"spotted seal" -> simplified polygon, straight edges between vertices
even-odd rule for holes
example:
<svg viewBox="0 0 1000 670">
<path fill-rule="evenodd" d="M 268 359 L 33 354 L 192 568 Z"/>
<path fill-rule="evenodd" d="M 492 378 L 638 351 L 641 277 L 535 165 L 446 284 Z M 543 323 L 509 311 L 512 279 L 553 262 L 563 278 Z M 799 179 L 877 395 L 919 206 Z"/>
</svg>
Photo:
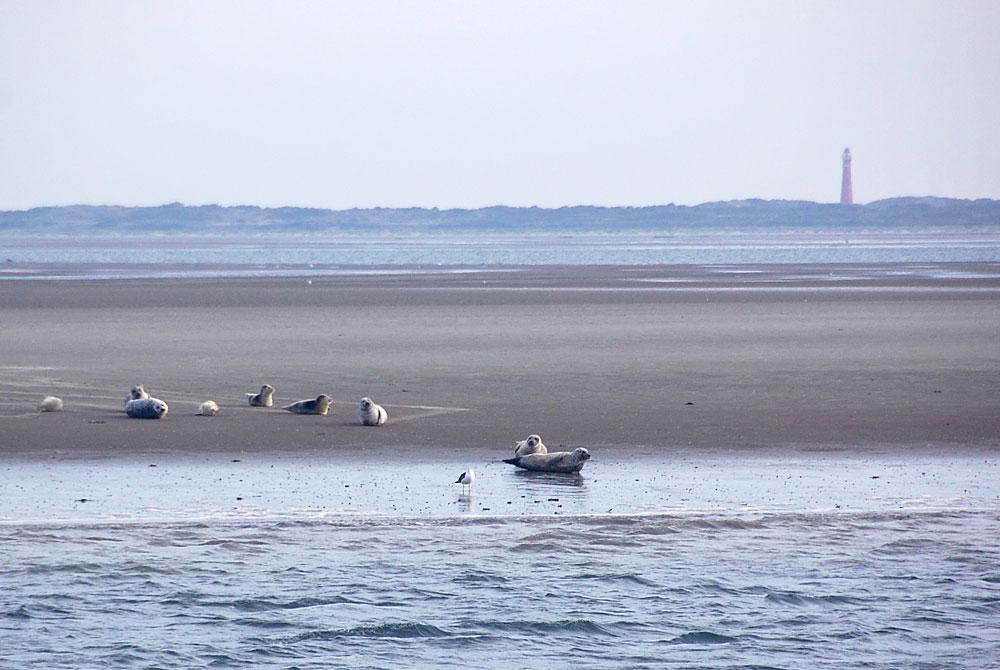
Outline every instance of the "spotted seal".
<svg viewBox="0 0 1000 670">
<path fill-rule="evenodd" d="M 539 435 L 535 434 L 531 434 L 524 440 L 515 442 L 515 447 L 514 452 L 515 456 L 525 456 L 531 454 L 548 454 L 547 449 Z"/>
<path fill-rule="evenodd" d="M 587 449 L 580 447 L 571 452 L 557 452 L 546 454 L 531 454 L 503 460 L 505 462 L 530 471 L 565 473 L 578 473 L 591 456 Z"/>
<path fill-rule="evenodd" d="M 137 384 L 132 387 L 128 396 L 124 400 L 123 406 L 131 400 L 144 399 L 148 398 L 149 394 L 145 390 L 142 384 Z"/>
<path fill-rule="evenodd" d="M 38 412 L 55 412 L 63 410 L 63 400 L 55 396 L 48 395 L 44 397 L 37 407 Z"/>
<path fill-rule="evenodd" d="M 146 398 L 131 400 L 126 403 L 125 410 L 128 416 L 132 418 L 147 419 L 159 419 L 168 413 L 168 405 L 164 401 L 151 397 Z"/>
<path fill-rule="evenodd" d="M 360 400 L 358 413 L 361 423 L 366 426 L 380 426 L 386 423 L 387 419 L 387 413 L 383 407 L 374 403 L 369 397 L 365 397 Z"/>
<path fill-rule="evenodd" d="M 275 390 L 270 384 L 263 384 L 259 393 L 246 393 L 247 400 L 249 405 L 255 407 L 272 407 L 273 403 L 273 394 Z"/>
<path fill-rule="evenodd" d="M 219 406 L 215 401 L 209 400 L 202 403 L 199 407 L 198 415 L 203 416 L 216 416 L 219 412 Z"/>
<path fill-rule="evenodd" d="M 284 410 L 297 414 L 307 414 L 326 415 L 332 402 L 332 398 L 325 394 L 321 394 L 314 400 L 301 400 L 283 407 Z"/>
</svg>

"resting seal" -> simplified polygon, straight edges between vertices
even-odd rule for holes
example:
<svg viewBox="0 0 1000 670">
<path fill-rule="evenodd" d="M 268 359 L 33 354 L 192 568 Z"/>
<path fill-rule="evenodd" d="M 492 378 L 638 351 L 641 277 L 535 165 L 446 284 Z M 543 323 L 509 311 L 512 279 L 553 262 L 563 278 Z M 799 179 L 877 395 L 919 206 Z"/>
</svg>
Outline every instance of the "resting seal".
<svg viewBox="0 0 1000 670">
<path fill-rule="evenodd" d="M 200 405 L 198 415 L 205 416 L 213 416 L 217 415 L 219 411 L 219 407 L 217 403 L 211 400 L 209 400 L 204 402 Z"/>
<path fill-rule="evenodd" d="M 502 461 L 527 470 L 544 472 L 573 473 L 579 472 L 585 464 L 591 457 L 587 449 L 580 447 L 571 452 L 557 452 L 546 454 L 531 454 Z"/>
<path fill-rule="evenodd" d="M 246 393 L 248 404 L 255 407 L 271 407 L 273 404 L 273 399 L 274 387 L 264 383 L 259 393 Z"/>
<path fill-rule="evenodd" d="M 63 408 L 63 402 L 60 398 L 53 396 L 45 396 L 39 404 L 37 408 L 39 412 L 52 412 L 61 411 Z"/>
<path fill-rule="evenodd" d="M 149 419 L 159 419 L 168 413 L 168 406 L 164 401 L 151 397 L 146 398 L 131 400 L 126 403 L 125 410 L 128 416 L 132 418 Z"/>
<path fill-rule="evenodd" d="M 125 397 L 124 404 L 126 404 L 131 400 L 141 399 L 145 399 L 149 397 L 142 384 L 138 384 L 133 386 L 130 392 L 129 396 Z"/>
<path fill-rule="evenodd" d="M 302 400 L 283 407 L 282 409 L 298 414 L 309 414 L 326 415 L 332 402 L 332 398 L 325 394 L 321 394 L 314 400 Z"/>
<path fill-rule="evenodd" d="M 547 454 L 547 449 L 539 435 L 533 434 L 526 439 L 521 441 L 515 442 L 515 447 L 514 452 L 515 456 L 525 456 L 531 454 Z"/>
<path fill-rule="evenodd" d="M 387 413 L 383 407 L 374 403 L 370 398 L 365 397 L 361 399 L 358 412 L 361 423 L 366 426 L 380 426 L 386 423 L 387 419 Z"/>
</svg>

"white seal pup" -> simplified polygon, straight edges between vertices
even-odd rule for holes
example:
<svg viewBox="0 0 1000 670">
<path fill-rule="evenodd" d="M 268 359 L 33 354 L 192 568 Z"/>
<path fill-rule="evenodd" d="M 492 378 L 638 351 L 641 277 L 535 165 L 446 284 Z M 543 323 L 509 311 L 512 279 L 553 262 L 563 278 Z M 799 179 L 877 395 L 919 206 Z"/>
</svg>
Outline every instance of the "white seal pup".
<svg viewBox="0 0 1000 670">
<path fill-rule="evenodd" d="M 332 402 L 332 398 L 325 394 L 321 394 L 314 400 L 301 400 L 283 407 L 282 409 L 297 414 L 307 414 L 326 415 Z"/>
<path fill-rule="evenodd" d="M 149 419 L 159 419 L 168 413 L 168 406 L 164 401 L 151 397 L 146 398 L 131 400 L 126 404 L 125 409 L 128 416 L 132 418 Z"/>
<path fill-rule="evenodd" d="M 370 398 L 365 397 L 360 400 L 358 415 L 362 424 L 366 426 L 380 426 L 386 423 L 387 419 L 387 413 L 383 407 L 374 403 Z"/>
<path fill-rule="evenodd" d="M 54 396 L 45 396 L 39 404 L 37 408 L 38 412 L 52 412 L 61 411 L 63 408 L 63 400 Z"/>
<path fill-rule="evenodd" d="M 246 393 L 248 404 L 255 407 L 272 407 L 273 403 L 273 395 L 275 388 L 267 384 L 263 384 L 259 393 Z"/>
<path fill-rule="evenodd" d="M 200 404 L 198 415 L 203 416 L 216 416 L 219 411 L 219 406 L 215 401 L 209 400 Z"/>
<path fill-rule="evenodd" d="M 149 395 L 145 390 L 142 384 L 136 384 L 131 390 L 129 395 L 125 399 L 123 404 L 127 404 L 130 400 L 145 399 L 149 397 Z"/>
<path fill-rule="evenodd" d="M 546 454 L 531 454 L 502 461 L 527 470 L 543 472 L 570 473 L 575 473 L 580 471 L 584 465 L 591 457 L 587 449 L 580 447 L 571 452 L 557 452 Z"/>
<path fill-rule="evenodd" d="M 535 434 L 531 434 L 524 440 L 515 442 L 515 447 L 514 452 L 515 456 L 525 456 L 531 454 L 548 454 L 547 449 L 539 435 Z"/>
<path fill-rule="evenodd" d="M 476 474 L 474 470 L 470 468 L 459 476 L 455 483 L 462 484 L 464 493 L 466 487 L 468 487 L 468 493 L 471 494 L 471 487 L 476 478 Z"/>
</svg>

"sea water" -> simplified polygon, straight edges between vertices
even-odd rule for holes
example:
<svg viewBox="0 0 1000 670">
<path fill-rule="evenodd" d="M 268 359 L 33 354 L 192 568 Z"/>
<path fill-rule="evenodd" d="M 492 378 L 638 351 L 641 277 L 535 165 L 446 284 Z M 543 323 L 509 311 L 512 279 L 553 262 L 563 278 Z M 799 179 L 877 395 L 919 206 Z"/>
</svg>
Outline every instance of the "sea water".
<svg viewBox="0 0 1000 670">
<path fill-rule="evenodd" d="M 499 668 L 1000 668 L 1000 464 L 994 450 L 941 447 L 815 450 L 600 450 L 579 476 L 519 472 L 492 454 L 369 460 L 330 453 L 184 456 L 4 463 L 0 523 L 0 668 L 203 667 L 319 668 L 472 667 Z M 453 481 L 470 464 L 480 471 L 470 495 Z"/>
<path fill-rule="evenodd" d="M 1000 226 L 924 230 L 901 228 L 836 231 L 821 228 L 781 229 L 717 229 L 663 233 L 643 231 L 613 231 L 576 234 L 528 233 L 494 234 L 472 233 L 454 234 L 283 236 L 219 236 L 202 238 L 166 235 L 101 238 L 51 237 L 0 237 L 0 263 L 33 264 L 192 265 L 185 271 L 203 276 L 216 276 L 227 271 L 213 265 L 244 266 L 231 272 L 264 276 L 308 271 L 310 265 L 326 273 L 345 265 L 352 269 L 393 266 L 499 266 L 811 263 L 1000 262 Z M 1 267 L 0 276 L 17 276 Z"/>
</svg>

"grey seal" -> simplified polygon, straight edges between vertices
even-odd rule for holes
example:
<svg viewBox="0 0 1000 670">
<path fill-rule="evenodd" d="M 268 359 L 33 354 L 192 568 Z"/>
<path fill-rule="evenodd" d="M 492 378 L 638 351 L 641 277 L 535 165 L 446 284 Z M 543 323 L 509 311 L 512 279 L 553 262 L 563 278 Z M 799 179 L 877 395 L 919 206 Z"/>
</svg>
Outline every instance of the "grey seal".
<svg viewBox="0 0 1000 670">
<path fill-rule="evenodd" d="M 281 408 L 287 411 L 298 414 L 307 414 L 326 415 L 332 402 L 332 398 L 325 394 L 321 394 L 314 400 L 301 400 Z"/>
<path fill-rule="evenodd" d="M 168 406 L 164 401 L 151 397 L 146 398 L 131 400 L 126 403 L 125 410 L 128 416 L 132 418 L 147 419 L 159 419 L 168 413 Z"/>
<path fill-rule="evenodd" d="M 515 456 L 525 456 L 531 454 L 547 454 L 547 449 L 539 435 L 535 434 L 531 434 L 524 440 L 515 442 L 515 448 L 514 452 Z"/>
<path fill-rule="evenodd" d="M 557 452 L 546 454 L 531 454 L 510 459 L 505 459 L 502 461 L 530 471 L 565 473 L 575 473 L 580 471 L 584 465 L 591 457 L 587 449 L 580 447 L 571 452 Z"/>
<path fill-rule="evenodd" d="M 255 407 L 271 407 L 273 404 L 273 395 L 275 388 L 267 384 L 263 384 L 259 393 L 246 393 L 248 404 Z"/>
<path fill-rule="evenodd" d="M 360 400 L 358 413 L 361 423 L 366 426 L 380 426 L 386 423 L 387 419 L 387 413 L 383 407 L 374 403 L 370 398 L 365 397 Z"/>
</svg>

